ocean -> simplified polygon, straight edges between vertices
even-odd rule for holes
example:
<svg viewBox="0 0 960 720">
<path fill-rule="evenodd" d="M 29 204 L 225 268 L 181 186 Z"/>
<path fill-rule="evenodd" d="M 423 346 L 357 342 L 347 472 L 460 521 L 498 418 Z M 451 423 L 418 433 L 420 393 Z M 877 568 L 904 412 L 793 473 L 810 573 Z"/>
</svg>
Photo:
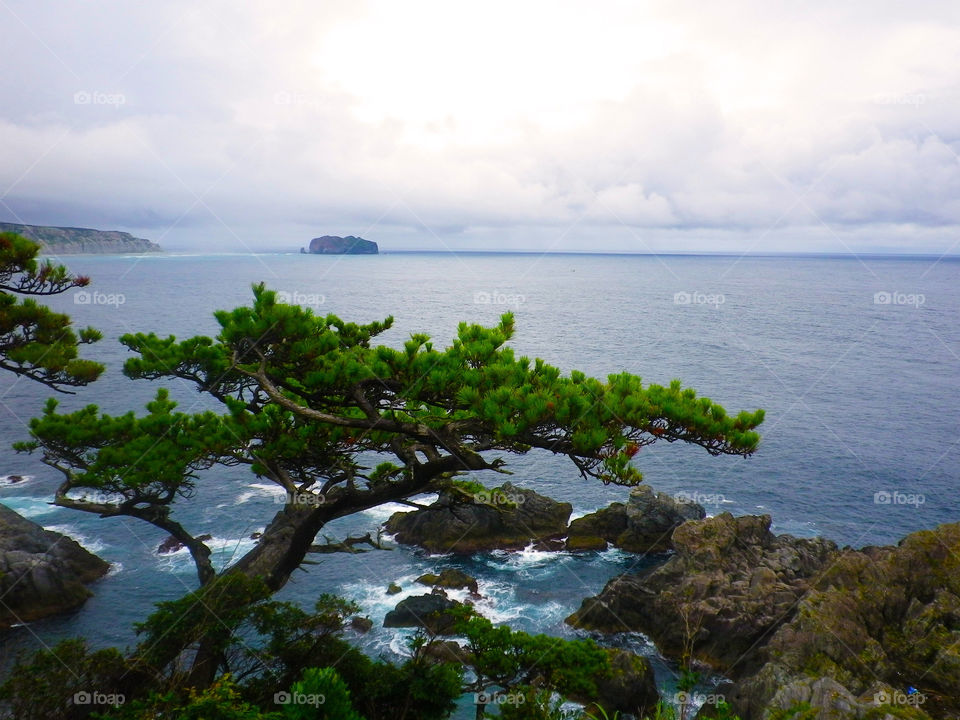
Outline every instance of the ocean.
<svg viewBox="0 0 960 720">
<path fill-rule="evenodd" d="M 94 279 L 86 293 L 51 298 L 49 304 L 72 314 L 76 325 L 99 327 L 105 338 L 84 353 L 109 365 L 103 379 L 73 395 L 58 396 L 63 410 L 94 403 L 111 413 L 141 410 L 157 383 L 127 380 L 120 371 L 128 352 L 116 341 L 123 333 L 140 331 L 181 337 L 218 332 L 212 312 L 250 302 L 252 283 L 263 281 L 297 303 L 359 323 L 395 316 L 382 342 L 398 347 L 412 332 L 427 332 L 438 346 L 448 344 L 460 321 L 493 324 L 506 310 L 516 314 L 516 354 L 542 358 L 566 371 L 577 369 L 602 378 L 625 370 L 662 385 L 676 377 L 732 412 L 765 408 L 761 447 L 753 457 L 712 457 L 700 448 L 661 444 L 643 449 L 634 460 L 655 490 L 699 498 L 709 514 L 771 514 L 774 532 L 806 536 L 822 535 L 852 547 L 896 542 L 904 534 L 958 519 L 960 432 L 960 262 L 956 258 L 819 256 L 699 256 L 386 253 L 376 256 L 319 256 L 292 254 L 97 256 L 63 258 L 70 270 Z M 432 556 L 410 547 L 355 555 L 329 555 L 297 575 L 278 597 L 308 604 L 325 591 L 356 599 L 376 627 L 357 641 L 371 654 L 400 659 L 410 630 L 382 629 L 383 615 L 404 597 L 426 591 L 412 582 L 421 573 L 456 566 L 479 578 L 483 614 L 520 629 L 574 637 L 562 620 L 618 573 L 639 571 L 650 561 L 615 550 L 599 553 L 493 552 L 472 557 Z M 0 480 L 0 502 L 48 527 L 70 535 L 115 565 L 82 610 L 12 630 L 5 638 L 3 656 L 80 634 L 96 646 L 129 646 L 136 641 L 132 628 L 160 600 L 174 599 L 197 586 L 189 554 L 156 555 L 163 533 L 133 519 L 103 519 L 49 505 L 59 477 L 36 456 L 16 455 L 9 444 L 27 438 L 27 425 L 53 391 L 5 373 L 0 376 L 0 478 L 16 473 L 29 479 L 13 485 Z M 217 562 L 223 566 L 252 547 L 251 533 L 261 530 L 278 507 L 270 485 L 234 468 L 212 471 L 200 482 L 197 496 L 179 503 L 176 514 L 195 534 L 210 533 Z M 536 452 L 506 459 L 514 482 L 573 505 L 575 517 L 627 498 L 627 489 L 582 480 L 567 459 Z M 398 506 L 384 506 L 335 522 L 325 530 L 332 537 L 375 530 Z M 176 380 L 163 383 L 185 411 L 215 406 L 192 388 Z M 671 671 L 641 634 L 609 639 L 654 657 L 660 681 L 669 688 Z M 391 580 L 405 588 L 399 596 L 385 594 Z M 476 478 L 490 485 L 504 480 L 492 474 Z"/>
</svg>

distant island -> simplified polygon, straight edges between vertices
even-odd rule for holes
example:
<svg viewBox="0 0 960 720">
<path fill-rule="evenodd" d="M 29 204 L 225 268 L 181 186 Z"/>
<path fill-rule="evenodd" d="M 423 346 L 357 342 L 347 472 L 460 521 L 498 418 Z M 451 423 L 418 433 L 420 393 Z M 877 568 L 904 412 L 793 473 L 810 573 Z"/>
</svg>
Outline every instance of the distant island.
<svg viewBox="0 0 960 720">
<path fill-rule="evenodd" d="M 58 255 L 77 254 L 102 254 L 158 252 L 163 249 L 157 244 L 143 238 L 137 238 L 126 232 L 116 231 L 104 231 L 88 228 L 52 227 L 10 223 L 0 223 L 0 232 L 13 232 L 33 240 L 42 246 L 41 252 Z"/>
<path fill-rule="evenodd" d="M 308 249 L 301 248 L 300 252 L 304 254 L 378 254 L 378 243 L 353 236 L 344 237 L 327 235 L 312 239 Z"/>
</svg>

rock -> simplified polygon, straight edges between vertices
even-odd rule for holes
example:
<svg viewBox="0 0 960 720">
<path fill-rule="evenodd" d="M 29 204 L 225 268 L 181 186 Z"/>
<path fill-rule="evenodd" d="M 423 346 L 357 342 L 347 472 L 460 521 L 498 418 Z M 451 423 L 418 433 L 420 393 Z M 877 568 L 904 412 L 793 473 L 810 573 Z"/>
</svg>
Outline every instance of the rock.
<svg viewBox="0 0 960 720">
<path fill-rule="evenodd" d="M 680 657 L 691 641 L 694 657 L 735 678 L 756 667 L 758 649 L 777 627 L 790 619 L 798 601 L 810 586 L 811 579 L 836 555 L 836 545 L 824 539 L 804 540 L 785 535 L 775 537 L 769 530 L 770 516 L 735 518 L 727 512 L 714 518 L 687 522 L 673 531 L 672 543 L 676 553 L 662 565 L 640 574 L 622 575 L 609 582 L 598 597 L 587 599 L 566 621 L 577 627 L 605 632 L 640 631 L 650 636 L 667 657 Z"/>
<path fill-rule="evenodd" d="M 157 554 L 169 554 L 177 552 L 185 548 L 185 545 L 178 539 L 171 535 L 164 539 L 159 545 L 157 549 Z M 203 542 L 210 541 L 213 537 L 209 534 L 204 534 L 196 537 L 196 540 Z"/>
<path fill-rule="evenodd" d="M 54 227 L 27 225 L 11 223 L 0 223 L 0 232 L 12 232 L 34 241 L 41 245 L 41 252 L 60 255 L 69 254 L 119 254 L 153 252 L 161 251 L 161 246 L 146 239 L 137 238 L 125 232 L 115 231 L 104 231 L 86 228 Z"/>
<path fill-rule="evenodd" d="M 449 640 L 433 640 L 424 647 L 424 655 L 427 660 L 435 664 L 446 663 L 456 663 L 465 665 L 469 665 L 473 660 L 473 655 L 465 647 L 461 646 L 458 642 Z"/>
<path fill-rule="evenodd" d="M 373 622 L 369 617 L 355 616 L 351 618 L 350 623 L 351 628 L 361 633 L 365 633 L 371 630 L 373 626 Z"/>
<path fill-rule="evenodd" d="M 702 520 L 706 514 L 703 508 L 698 504 L 689 502 L 679 502 L 665 493 L 655 493 L 650 486 L 642 485 L 631 490 L 628 502 L 625 508 L 626 518 L 626 529 L 615 539 L 615 546 L 631 552 L 645 553 L 652 552 L 664 552 L 671 549 L 671 538 L 674 530 L 688 520 Z"/>
<path fill-rule="evenodd" d="M 420 546 L 432 552 L 472 553 L 496 549 L 519 549 L 531 542 L 564 537 L 571 509 L 571 504 L 558 502 L 532 491 L 507 483 L 491 492 L 491 497 L 509 499 L 504 503 L 481 502 L 450 490 L 443 491 L 436 502 L 424 509 L 408 512 L 395 513 L 386 523 L 386 531 L 396 535 L 397 542 Z"/>
<path fill-rule="evenodd" d="M 329 235 L 312 239 L 306 252 L 310 254 L 378 254 L 378 247 L 375 242 L 352 236 L 342 237 Z"/>
<path fill-rule="evenodd" d="M 260 532 L 253 532 L 249 537 L 249 539 L 256 540 L 260 539 L 264 533 Z"/>
<path fill-rule="evenodd" d="M 671 549 L 671 538 L 674 530 L 688 520 L 696 520 L 705 518 L 705 510 L 697 503 L 681 502 L 664 493 L 656 493 L 646 484 L 632 489 L 627 503 L 614 503 L 607 507 L 577 519 L 570 523 L 566 548 L 570 550 L 604 550 L 608 542 L 624 550 L 639 553 L 650 553 L 665 552 Z"/>
<path fill-rule="evenodd" d="M 791 618 L 779 628 L 761 653 L 766 664 L 738 682 L 732 701 L 735 710 L 751 717 L 800 701 L 809 703 L 824 716 L 844 708 L 853 708 L 846 717 L 861 717 L 878 705 L 890 705 L 890 714 L 900 716 L 909 709 L 913 717 L 956 717 L 960 712 L 960 592 L 960 522 L 909 535 L 896 546 L 843 551 L 818 576 Z M 919 694 L 907 694 L 910 685 L 922 689 Z"/>
<path fill-rule="evenodd" d="M 399 602 L 395 608 L 387 614 L 384 620 L 384 627 L 423 627 L 434 634 L 448 634 L 452 629 L 455 619 L 446 612 L 452 608 L 462 606 L 459 602 L 450 599 L 440 592 L 409 597 Z"/>
<path fill-rule="evenodd" d="M 393 595 L 401 593 L 402 589 L 396 582 L 392 582 L 388 585 L 386 593 L 389 595 Z"/>
<path fill-rule="evenodd" d="M 20 475 L 8 475 L 6 478 L 9 483 L 12 484 L 23 482 L 26 479 Z"/>
<path fill-rule="evenodd" d="M 435 574 L 425 574 L 416 579 L 416 582 L 425 585 L 434 587 L 455 589 L 464 588 L 468 589 L 472 594 L 478 594 L 478 584 L 475 578 L 458 569 L 452 568 L 445 568 L 439 575 Z"/>
<path fill-rule="evenodd" d="M 46 530 L 0 503 L 0 629 L 74 609 L 82 605 L 92 594 L 84 585 L 98 579 L 108 572 L 109 564 L 86 550 L 75 541 L 59 533 Z"/>
<path fill-rule="evenodd" d="M 611 671 L 610 675 L 596 679 L 597 697 L 591 699 L 605 710 L 610 718 L 616 712 L 633 714 L 639 717 L 644 717 L 655 709 L 660 698 L 655 681 L 654 672 L 649 659 L 624 650 L 607 649 Z"/>
</svg>

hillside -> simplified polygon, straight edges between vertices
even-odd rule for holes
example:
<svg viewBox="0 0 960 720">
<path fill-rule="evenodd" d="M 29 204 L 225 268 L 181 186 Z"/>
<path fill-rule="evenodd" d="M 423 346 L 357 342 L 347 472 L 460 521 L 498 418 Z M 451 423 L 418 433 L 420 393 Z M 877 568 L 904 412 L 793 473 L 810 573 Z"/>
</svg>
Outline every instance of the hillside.
<svg viewBox="0 0 960 720">
<path fill-rule="evenodd" d="M 84 228 L 38 226 L 12 223 L 0 223 L 0 232 L 13 232 L 36 241 L 43 246 L 43 252 L 57 255 L 76 254 L 108 254 L 156 252 L 161 251 L 161 246 L 146 239 L 137 238 L 125 232 L 117 231 L 106 231 Z"/>
</svg>

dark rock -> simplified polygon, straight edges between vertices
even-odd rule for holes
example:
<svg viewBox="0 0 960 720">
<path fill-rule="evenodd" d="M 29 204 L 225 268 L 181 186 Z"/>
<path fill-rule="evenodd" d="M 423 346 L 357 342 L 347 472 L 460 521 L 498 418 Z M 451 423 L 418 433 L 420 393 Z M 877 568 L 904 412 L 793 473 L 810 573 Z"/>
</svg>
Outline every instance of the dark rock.
<svg viewBox="0 0 960 720">
<path fill-rule="evenodd" d="M 574 626 L 603 632 L 642 631 L 651 637 L 666 656 L 680 657 L 691 643 L 694 657 L 735 678 L 756 667 L 758 649 L 779 625 L 789 620 L 813 578 L 836 554 L 836 544 L 822 539 L 799 539 L 788 536 L 774 536 L 769 530 L 770 516 L 751 516 L 736 518 L 725 512 L 714 518 L 688 522 L 673 531 L 672 543 L 676 553 L 661 566 L 641 574 L 620 576 L 608 583 L 599 596 L 585 600 L 580 609 L 566 620 Z"/>
<path fill-rule="evenodd" d="M 308 250 L 308 254 L 378 254 L 378 247 L 375 242 L 352 236 L 343 237 L 337 236 L 322 236 L 311 240 Z"/>
<path fill-rule="evenodd" d="M 25 481 L 25 478 L 20 475 L 7 475 L 7 480 L 10 484 L 14 484 Z"/>
<path fill-rule="evenodd" d="M 361 633 L 365 633 L 372 629 L 373 625 L 373 621 L 369 617 L 355 616 L 351 618 L 350 623 L 351 628 Z"/>
<path fill-rule="evenodd" d="M 610 665 L 610 674 L 596 679 L 597 695 L 592 698 L 576 698 L 584 702 L 592 702 L 602 707 L 609 717 L 613 717 L 614 712 L 629 713 L 641 718 L 652 714 L 660 699 L 655 680 L 654 672 L 649 659 L 624 650 L 616 649 L 607 649 Z"/>
<path fill-rule="evenodd" d="M 157 549 L 157 554 L 169 554 L 177 552 L 185 548 L 185 545 L 175 537 L 171 535 L 164 539 L 159 545 Z M 209 534 L 205 534 L 197 536 L 196 540 L 203 542 L 210 541 L 213 537 Z"/>
<path fill-rule="evenodd" d="M 428 661 L 435 664 L 448 663 L 456 663 L 464 665 L 469 665 L 473 660 L 473 656 L 471 652 L 457 642 L 449 640 L 433 640 L 424 647 L 424 655 Z"/>
<path fill-rule="evenodd" d="M 496 549 L 521 549 L 532 541 L 540 541 L 565 536 L 567 523 L 572 508 L 569 503 L 560 503 L 529 490 L 506 483 L 490 492 L 492 496 L 510 500 L 503 503 L 481 502 L 452 491 L 443 491 L 437 501 L 425 509 L 395 513 L 386 523 L 387 531 L 396 535 L 397 542 L 421 546 L 432 552 L 471 553 Z"/>
<path fill-rule="evenodd" d="M 249 537 L 249 539 L 256 540 L 260 539 L 264 533 L 260 532 L 253 532 Z"/>
<path fill-rule="evenodd" d="M 388 586 L 387 591 L 386 591 L 388 595 L 393 595 L 398 594 L 402 592 L 402 588 L 395 582 L 391 582 Z"/>
<path fill-rule="evenodd" d="M 455 568 L 445 568 L 439 575 L 430 573 L 422 575 L 415 582 L 433 587 L 457 589 L 461 588 L 465 588 L 474 594 L 478 594 L 478 585 L 476 579 L 460 570 Z"/>
<path fill-rule="evenodd" d="M 451 632 L 455 619 L 446 612 L 451 609 L 462 605 L 458 602 L 450 599 L 440 592 L 422 595 L 409 597 L 399 602 L 395 608 L 387 614 L 384 620 L 384 627 L 423 627 L 435 634 L 446 634 Z"/>
<path fill-rule="evenodd" d="M 59 533 L 46 530 L 0 503 L 0 628 L 8 628 L 13 624 L 32 621 L 50 615 L 75 609 L 83 604 L 91 594 L 84 585 L 103 576 L 109 569 L 109 564 L 86 550 L 75 541 Z"/>
<path fill-rule="evenodd" d="M 670 541 L 674 529 L 689 520 L 705 518 L 705 510 L 696 503 L 680 502 L 665 493 L 656 493 L 646 484 L 632 489 L 627 503 L 614 503 L 607 507 L 572 521 L 569 528 L 567 542 L 567 550 L 603 550 L 609 542 L 624 550 L 639 553 L 652 553 L 665 552 L 671 549 Z"/>
</svg>

